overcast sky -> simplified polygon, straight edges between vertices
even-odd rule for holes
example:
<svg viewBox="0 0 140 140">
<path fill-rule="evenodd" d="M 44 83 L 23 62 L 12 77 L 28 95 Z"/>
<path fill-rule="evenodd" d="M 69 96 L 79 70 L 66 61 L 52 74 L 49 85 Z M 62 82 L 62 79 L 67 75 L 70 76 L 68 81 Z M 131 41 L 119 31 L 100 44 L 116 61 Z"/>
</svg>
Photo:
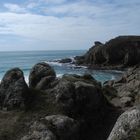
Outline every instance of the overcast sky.
<svg viewBox="0 0 140 140">
<path fill-rule="evenodd" d="M 120 35 L 140 35 L 140 0 L 0 0 L 0 51 L 11 50 L 57 50 L 62 49 L 60 50 L 68 49 L 66 50 L 77 49 L 87 49 L 92 46 L 95 40 L 106 41 L 111 38 Z"/>
</svg>

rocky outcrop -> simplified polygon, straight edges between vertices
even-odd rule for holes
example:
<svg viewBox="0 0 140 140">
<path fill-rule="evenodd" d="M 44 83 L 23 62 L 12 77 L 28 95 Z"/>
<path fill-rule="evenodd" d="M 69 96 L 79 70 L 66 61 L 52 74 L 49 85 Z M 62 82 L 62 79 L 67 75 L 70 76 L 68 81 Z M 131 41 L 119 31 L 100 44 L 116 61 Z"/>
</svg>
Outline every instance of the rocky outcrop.
<svg viewBox="0 0 140 140">
<path fill-rule="evenodd" d="M 34 66 L 31 71 L 29 77 L 29 86 L 30 88 L 43 89 L 49 88 L 51 82 L 54 81 L 55 77 L 56 79 L 56 75 L 54 69 L 47 64 L 48 63 L 41 62 L 43 63 L 39 63 Z"/>
<path fill-rule="evenodd" d="M 53 115 L 51 116 L 46 116 L 45 118 L 41 118 L 41 120 L 37 122 L 34 122 L 30 127 L 29 133 L 25 136 L 20 139 L 22 140 L 32 140 L 30 139 L 39 140 L 71 140 L 78 140 L 79 138 L 78 134 L 79 126 L 77 122 L 73 119 L 63 115 Z"/>
<path fill-rule="evenodd" d="M 76 64 L 85 65 L 87 65 L 93 68 L 105 69 L 122 68 L 135 65 L 139 63 L 140 61 L 140 36 L 119 36 L 109 41 L 104 44 L 97 42 L 95 42 L 95 45 L 91 48 L 89 50 L 84 56 L 74 58 L 76 59 Z"/>
<path fill-rule="evenodd" d="M 71 63 L 72 61 L 72 59 L 70 58 L 65 58 L 58 61 L 60 63 Z"/>
<path fill-rule="evenodd" d="M 113 95 L 110 99 L 111 102 L 116 106 L 124 108 L 128 108 L 138 104 L 140 101 L 140 70 L 140 66 L 138 65 L 134 67 L 129 69 L 119 80 L 107 81 L 109 82 L 104 83 L 104 88 L 110 90 L 109 92 L 108 90 L 109 95 L 113 94 L 111 95 Z M 109 96 L 108 95 L 104 94 L 107 96 Z"/>
<path fill-rule="evenodd" d="M 19 68 L 15 68 L 13 69 L 12 69 L 8 71 L 7 71 L 2 80 L 0 86 L 0 104 L 1 108 L 3 108 L 4 110 L 4 108 L 9 110 L 10 109 L 19 108 L 23 108 L 24 106 L 24 95 L 27 94 L 28 91 L 28 87 L 24 79 L 23 73 Z"/>
<path fill-rule="evenodd" d="M 11 126 L 12 132 L 7 134 L 7 129 L 3 132 L 0 128 L 0 139 L 2 139 L 7 135 L 14 138 L 14 140 L 32 140 L 30 139 L 39 140 L 43 140 L 47 139 L 52 140 L 105 140 L 108 138 L 108 140 L 114 140 L 118 139 L 123 140 L 128 139 L 132 136 L 135 137 L 137 132 L 139 129 L 140 119 L 139 121 L 140 111 L 138 105 L 140 100 L 139 96 L 140 86 L 140 66 L 138 65 L 131 69 L 120 79 L 106 82 L 102 87 L 101 83 L 96 81 L 92 76 L 87 74 L 82 76 L 76 75 L 66 74 L 61 77 L 63 78 L 56 78 L 54 70 L 48 64 L 44 63 L 37 63 L 32 69 L 30 73 L 29 82 L 29 89 L 24 80 L 23 72 L 18 68 L 8 71 L 5 75 L 1 83 L 0 87 L 0 91 L 1 107 L 6 107 L 12 111 L 15 107 L 20 108 L 26 104 L 25 112 L 18 110 L 19 111 L 13 114 L 17 114 L 15 121 Z M 137 105 L 137 107 L 130 109 L 133 105 Z M 96 45 L 103 45 L 96 41 Z M 0 120 L 1 118 L 1 110 L 0 112 Z M 121 116 L 119 115 L 125 111 Z"/>
<path fill-rule="evenodd" d="M 136 107 L 134 107 L 125 112 L 118 118 L 116 123 L 112 131 L 111 132 L 111 133 L 107 140 L 138 140 L 140 137 L 137 139 L 136 136 L 138 129 L 140 129 L 140 107 L 138 106 Z"/>
<path fill-rule="evenodd" d="M 102 140 L 107 138 L 114 124 L 116 119 L 120 113 L 120 110 L 112 106 L 106 99 L 103 94 L 103 90 L 100 82 L 97 82 L 92 76 L 87 74 L 82 76 L 74 75 L 65 75 L 61 78 L 55 78 L 55 72 L 48 64 L 40 63 L 35 65 L 32 69 L 30 73 L 30 77 L 29 94 L 26 94 L 26 101 L 23 103 L 26 103 L 26 108 L 28 108 L 28 112 L 35 111 L 35 114 L 31 115 L 32 117 L 29 116 L 23 119 L 25 123 L 21 124 L 21 119 L 19 124 L 21 125 L 25 124 L 24 129 L 24 133 L 16 139 L 27 140 L 33 139 L 40 140 L 46 140 L 44 139 L 57 140 L 59 139 L 64 140 L 84 140 L 88 139 L 90 140 L 95 139 Z M 45 78 L 47 81 L 49 77 L 54 77 L 51 81 L 43 82 Z"/>
<path fill-rule="evenodd" d="M 55 135 L 46 127 L 46 125 L 40 122 L 34 122 L 30 127 L 29 133 L 21 138 L 20 140 L 57 140 Z"/>
<path fill-rule="evenodd" d="M 53 116 L 48 116 L 44 118 L 46 119 L 42 120 L 48 125 L 49 129 L 53 131 L 57 137 L 57 139 L 66 140 L 75 140 L 79 139 L 79 126 L 78 121 L 75 120 L 69 117 L 62 115 L 51 115 Z"/>
</svg>

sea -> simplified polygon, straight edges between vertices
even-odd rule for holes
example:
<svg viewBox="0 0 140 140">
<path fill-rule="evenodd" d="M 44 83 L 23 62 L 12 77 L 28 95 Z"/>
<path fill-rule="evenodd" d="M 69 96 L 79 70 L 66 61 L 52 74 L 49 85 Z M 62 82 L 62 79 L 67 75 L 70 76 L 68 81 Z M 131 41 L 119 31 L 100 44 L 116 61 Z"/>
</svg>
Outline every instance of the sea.
<svg viewBox="0 0 140 140">
<path fill-rule="evenodd" d="M 104 82 L 108 80 L 111 80 L 119 78 L 123 73 L 122 71 L 112 70 L 91 70 L 84 66 L 79 67 L 72 64 L 65 64 L 59 63 L 55 60 L 58 60 L 64 58 L 72 58 L 72 59 L 76 56 L 84 55 L 83 54 L 87 51 L 85 50 L 59 50 L 55 51 L 14 51 L 4 52 L 0 52 L 0 79 L 1 81 L 3 77 L 7 70 L 11 69 L 12 68 L 18 67 L 23 70 L 26 82 L 28 83 L 29 72 L 34 65 L 39 62 L 45 62 L 50 64 L 54 69 L 56 71 L 57 77 L 62 77 L 62 75 L 67 74 L 76 74 L 81 75 L 86 74 L 90 74 L 97 80 L 103 83 Z"/>
</svg>

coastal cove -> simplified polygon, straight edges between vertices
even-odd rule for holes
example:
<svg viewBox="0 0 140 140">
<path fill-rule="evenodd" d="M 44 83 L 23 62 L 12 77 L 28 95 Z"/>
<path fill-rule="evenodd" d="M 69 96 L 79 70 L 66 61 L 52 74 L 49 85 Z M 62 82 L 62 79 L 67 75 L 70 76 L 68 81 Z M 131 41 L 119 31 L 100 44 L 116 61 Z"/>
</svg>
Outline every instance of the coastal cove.
<svg viewBox="0 0 140 140">
<path fill-rule="evenodd" d="M 12 69 L 10 68 L 18 67 L 23 70 L 26 82 L 28 83 L 28 78 L 30 69 L 31 69 L 34 64 L 40 62 L 44 62 L 48 63 L 55 69 L 57 77 L 61 77 L 64 74 L 78 74 L 82 75 L 86 73 L 90 74 L 97 80 L 103 83 L 104 82 L 108 80 L 111 80 L 119 78 L 122 75 L 123 71 L 111 70 L 95 70 L 87 69 L 86 67 L 82 66 L 75 66 L 77 65 L 67 63 L 67 64 L 55 62 L 58 60 L 65 58 L 71 58 L 71 59 L 76 56 L 82 55 L 87 51 L 85 50 L 59 50 L 57 51 L 22 51 L 4 52 L 0 52 L 0 80 L 1 80 L 7 70 Z"/>
<path fill-rule="evenodd" d="M 1 56 L 1 69 L 2 67 L 1 75 L 5 72 L 0 84 L 0 140 L 140 140 L 140 66 L 139 62 L 140 58 L 140 36 L 122 36 L 113 39 L 104 44 L 96 41 L 94 46 L 87 51 L 52 51 L 30 52 L 4 52 Z M 114 49 L 116 49 L 116 53 L 121 55 L 114 55 Z M 117 71 L 121 69 L 125 71 Z"/>
</svg>

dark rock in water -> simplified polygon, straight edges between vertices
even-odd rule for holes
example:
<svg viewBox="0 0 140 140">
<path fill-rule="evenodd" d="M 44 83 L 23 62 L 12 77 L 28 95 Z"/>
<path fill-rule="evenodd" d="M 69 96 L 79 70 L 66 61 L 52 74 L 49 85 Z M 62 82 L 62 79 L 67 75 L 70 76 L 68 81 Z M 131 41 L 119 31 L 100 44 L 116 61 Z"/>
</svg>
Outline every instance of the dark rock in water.
<svg viewBox="0 0 140 140">
<path fill-rule="evenodd" d="M 62 59 L 58 62 L 61 63 L 71 63 L 72 61 L 73 60 L 69 58 L 66 58 Z"/>
<path fill-rule="evenodd" d="M 51 81 L 53 81 L 56 77 L 55 71 L 54 70 L 51 66 L 46 63 L 42 63 L 44 62 L 40 63 L 39 63 L 34 66 L 30 72 L 29 79 L 29 87 L 32 88 L 36 88 L 41 89 L 48 88 L 49 85 Z"/>
<path fill-rule="evenodd" d="M 19 68 L 15 68 L 13 69 L 12 69 L 8 71 L 7 71 L 2 80 L 0 86 L 0 103 L 2 108 L 7 108 L 8 110 L 10 109 L 19 108 L 23 108 L 24 106 L 24 93 L 25 95 L 28 91 L 28 87 L 24 79 L 23 73 Z"/>
<path fill-rule="evenodd" d="M 92 66 L 96 68 L 96 67 L 100 66 L 100 68 L 113 68 L 117 67 L 122 68 L 135 65 L 139 63 L 140 61 L 140 36 L 119 36 L 103 44 L 99 42 L 95 42 L 95 45 L 89 49 L 89 51 L 84 55 L 80 57 L 76 57 L 76 64 L 81 65 L 87 65 Z"/>
<path fill-rule="evenodd" d="M 76 64 L 80 65 L 85 64 L 85 56 L 75 56 L 74 58 L 76 62 Z"/>
<path fill-rule="evenodd" d="M 128 110 L 122 114 L 121 115 L 117 120 L 115 126 L 114 124 L 113 130 L 112 130 L 110 135 L 107 140 L 139 140 L 140 136 L 139 138 L 136 138 L 137 130 L 139 130 L 140 128 L 140 107 L 138 106 L 136 107 L 134 107 Z"/>
</svg>

